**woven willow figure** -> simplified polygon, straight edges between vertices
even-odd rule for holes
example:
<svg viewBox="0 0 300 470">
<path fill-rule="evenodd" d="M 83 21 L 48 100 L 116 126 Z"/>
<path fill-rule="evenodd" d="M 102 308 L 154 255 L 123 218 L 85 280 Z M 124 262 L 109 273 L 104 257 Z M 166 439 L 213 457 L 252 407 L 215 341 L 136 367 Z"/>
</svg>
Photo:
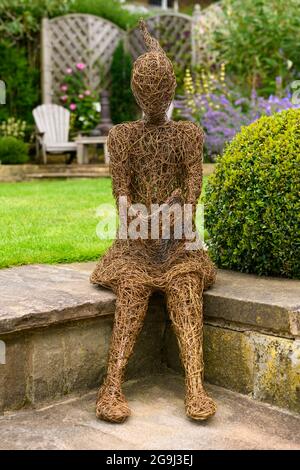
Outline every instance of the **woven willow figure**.
<svg viewBox="0 0 300 470">
<path fill-rule="evenodd" d="M 203 372 L 202 331 L 203 327 L 202 306 L 203 290 L 213 284 L 215 277 L 215 269 L 206 252 L 201 249 L 186 250 L 185 239 L 176 239 L 170 235 L 170 239 L 117 239 L 112 247 L 100 261 L 91 276 L 91 283 L 112 288 L 117 297 L 115 319 L 109 354 L 106 378 L 98 394 L 96 414 L 98 418 L 112 422 L 123 422 L 131 413 L 121 388 L 126 366 L 144 321 L 150 296 L 155 290 L 165 293 L 168 311 L 176 333 L 185 372 L 186 393 L 185 400 L 186 413 L 191 418 L 198 420 L 206 419 L 215 413 L 216 407 L 213 401 L 206 393 L 203 386 Z M 184 121 L 175 122 L 168 120 L 166 114 L 174 95 L 176 82 L 172 65 L 156 40 L 150 36 L 142 20 L 141 27 L 148 52 L 139 57 L 134 64 L 131 85 L 136 100 L 144 113 L 144 119 L 115 126 L 109 133 L 109 144 L 114 197 L 118 203 L 120 195 L 127 199 L 128 206 L 135 203 L 142 203 L 150 210 L 151 204 L 166 204 L 170 206 L 176 201 L 192 204 L 194 210 L 201 192 L 202 178 L 202 157 L 203 131 L 193 123 Z"/>
</svg>

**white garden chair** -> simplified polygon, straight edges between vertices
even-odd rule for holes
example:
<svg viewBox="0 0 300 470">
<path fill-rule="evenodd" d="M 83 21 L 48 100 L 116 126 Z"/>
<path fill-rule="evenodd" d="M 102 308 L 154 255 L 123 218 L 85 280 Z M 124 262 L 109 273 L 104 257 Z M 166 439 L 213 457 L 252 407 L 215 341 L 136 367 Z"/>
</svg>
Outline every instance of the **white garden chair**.
<svg viewBox="0 0 300 470">
<path fill-rule="evenodd" d="M 64 107 L 54 104 L 43 104 L 33 110 L 33 114 L 37 129 L 37 154 L 39 157 L 40 149 L 42 149 L 43 163 L 47 164 L 47 153 L 57 153 L 55 154 L 77 152 L 77 146 L 76 142 L 70 142 L 69 139 L 70 117 L 70 112 Z"/>
<path fill-rule="evenodd" d="M 172 117 L 174 109 L 174 102 L 172 101 L 166 113 L 168 119 L 172 119 Z M 144 113 L 142 113 L 143 118 L 144 117 Z"/>
<path fill-rule="evenodd" d="M 168 109 L 167 113 L 167 117 L 168 119 L 172 119 L 172 117 L 174 109 L 174 102 L 172 101 Z"/>
</svg>

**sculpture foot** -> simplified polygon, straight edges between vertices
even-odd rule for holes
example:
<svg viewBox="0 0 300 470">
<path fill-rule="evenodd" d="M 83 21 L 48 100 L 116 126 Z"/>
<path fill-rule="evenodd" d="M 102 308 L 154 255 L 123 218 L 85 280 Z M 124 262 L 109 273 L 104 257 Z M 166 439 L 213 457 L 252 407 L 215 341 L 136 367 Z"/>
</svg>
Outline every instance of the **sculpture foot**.
<svg viewBox="0 0 300 470">
<path fill-rule="evenodd" d="M 98 395 L 96 405 L 96 414 L 97 418 L 106 421 L 114 423 L 122 423 L 129 417 L 131 413 L 126 400 L 120 388 L 115 387 L 117 386 L 108 385 L 104 384 L 100 389 Z"/>
<path fill-rule="evenodd" d="M 186 415 L 193 420 L 205 420 L 214 415 L 217 408 L 215 403 L 206 393 L 203 388 L 200 392 L 196 393 L 187 393 L 186 400 L 185 399 Z"/>
</svg>

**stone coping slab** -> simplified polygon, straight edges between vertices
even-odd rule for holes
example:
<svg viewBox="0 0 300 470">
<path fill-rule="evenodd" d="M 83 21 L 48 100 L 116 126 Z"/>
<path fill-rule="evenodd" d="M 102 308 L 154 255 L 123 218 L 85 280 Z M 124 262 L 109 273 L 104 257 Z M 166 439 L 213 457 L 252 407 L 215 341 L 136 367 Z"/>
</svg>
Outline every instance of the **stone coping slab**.
<svg viewBox="0 0 300 470">
<path fill-rule="evenodd" d="M 255 329 L 289 337 L 296 337 L 300 336 L 300 281 L 289 279 L 259 276 L 223 270 L 219 270 L 216 282 L 212 289 L 205 293 L 204 313 L 207 320 L 212 319 L 222 320 L 231 323 L 240 324 L 241 329 Z"/>
<path fill-rule="evenodd" d="M 76 263 L 68 265 L 32 265 L 0 270 L 0 334 L 6 334 L 28 329 L 47 326 L 63 322 L 105 315 L 114 315 L 115 297 L 111 291 L 90 285 L 88 277 L 96 263 Z M 229 326 L 233 323 L 241 329 L 255 329 L 289 337 L 300 337 L 300 281 L 276 278 L 261 277 L 229 271 L 220 270 L 215 286 L 205 293 L 204 304 L 206 322 L 220 321 Z"/>
<path fill-rule="evenodd" d="M 43 327 L 63 322 L 88 318 L 93 318 L 100 315 L 113 315 L 115 306 L 115 296 L 111 291 L 94 287 L 89 283 L 88 274 L 68 266 L 36 265 L 25 266 L 0 270 L 0 334 L 4 334 L 39 327 Z"/>
</svg>

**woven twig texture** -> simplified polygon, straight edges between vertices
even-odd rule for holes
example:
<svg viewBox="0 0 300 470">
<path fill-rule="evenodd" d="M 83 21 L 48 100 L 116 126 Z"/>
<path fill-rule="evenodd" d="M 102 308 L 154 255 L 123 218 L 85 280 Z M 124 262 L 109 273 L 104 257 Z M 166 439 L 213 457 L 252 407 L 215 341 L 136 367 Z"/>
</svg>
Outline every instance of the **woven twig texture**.
<svg viewBox="0 0 300 470">
<path fill-rule="evenodd" d="M 215 413 L 215 404 L 207 395 L 203 387 L 203 334 L 202 299 L 204 290 L 214 283 L 215 269 L 205 250 L 186 250 L 185 239 L 176 239 L 170 235 L 169 239 L 159 239 L 116 240 L 113 246 L 100 261 L 91 277 L 91 283 L 112 288 L 117 296 L 115 320 L 108 360 L 107 375 L 97 398 L 97 417 L 113 422 L 122 422 L 131 414 L 121 389 L 127 363 L 143 324 L 151 294 L 156 290 L 165 293 L 168 310 L 177 337 L 186 377 L 186 412 L 189 417 L 200 420 L 205 419 Z M 176 83 L 172 65 L 155 39 L 150 36 L 142 21 L 141 28 L 149 51 L 135 61 L 132 76 L 132 89 L 138 103 L 144 112 L 143 120 L 116 126 L 109 132 L 109 144 L 114 196 L 118 202 L 120 196 L 127 198 L 127 204 L 142 203 L 151 211 L 151 204 L 171 204 L 175 202 L 188 203 L 195 209 L 201 192 L 203 131 L 193 123 L 184 121 L 174 122 L 167 119 L 166 112 L 173 98 Z"/>
</svg>

